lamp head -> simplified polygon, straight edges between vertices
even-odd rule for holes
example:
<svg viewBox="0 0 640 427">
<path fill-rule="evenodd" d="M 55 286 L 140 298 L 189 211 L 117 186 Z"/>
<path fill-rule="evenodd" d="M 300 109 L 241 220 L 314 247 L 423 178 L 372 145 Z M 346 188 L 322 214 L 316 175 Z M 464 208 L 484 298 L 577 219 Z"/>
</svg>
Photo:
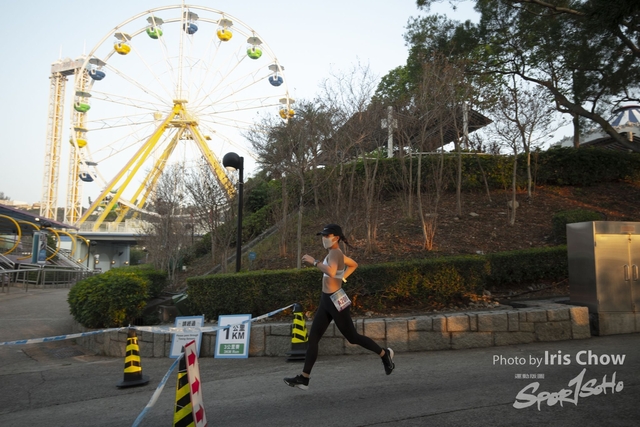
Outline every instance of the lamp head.
<svg viewBox="0 0 640 427">
<path fill-rule="evenodd" d="M 240 157 L 237 153 L 231 152 L 225 155 L 222 162 L 224 167 L 230 170 L 239 170 L 243 168 L 243 157 Z"/>
</svg>

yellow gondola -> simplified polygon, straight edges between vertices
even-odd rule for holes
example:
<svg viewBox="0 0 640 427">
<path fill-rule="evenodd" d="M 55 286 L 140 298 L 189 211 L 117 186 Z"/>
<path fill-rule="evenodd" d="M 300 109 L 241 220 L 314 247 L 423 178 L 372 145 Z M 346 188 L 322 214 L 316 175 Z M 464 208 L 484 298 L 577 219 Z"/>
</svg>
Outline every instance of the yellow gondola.
<svg viewBox="0 0 640 427">
<path fill-rule="evenodd" d="M 224 42 L 229 41 L 232 37 L 233 35 L 229 28 L 233 25 L 233 22 L 230 20 L 224 18 L 219 21 L 219 26 L 217 32 L 217 36 L 220 40 Z"/>
<path fill-rule="evenodd" d="M 113 45 L 116 52 L 122 55 L 126 55 L 131 51 L 131 47 L 128 44 L 124 43 L 117 43 Z"/>
<path fill-rule="evenodd" d="M 131 47 L 128 43 L 129 40 L 131 40 L 131 36 L 126 33 L 118 32 L 113 35 L 119 41 L 114 44 L 114 48 L 117 53 L 121 55 L 127 55 L 131 51 Z"/>
<path fill-rule="evenodd" d="M 280 109 L 279 112 L 280 117 L 286 120 L 287 119 L 293 118 L 295 114 L 295 111 L 292 109 Z"/>
</svg>

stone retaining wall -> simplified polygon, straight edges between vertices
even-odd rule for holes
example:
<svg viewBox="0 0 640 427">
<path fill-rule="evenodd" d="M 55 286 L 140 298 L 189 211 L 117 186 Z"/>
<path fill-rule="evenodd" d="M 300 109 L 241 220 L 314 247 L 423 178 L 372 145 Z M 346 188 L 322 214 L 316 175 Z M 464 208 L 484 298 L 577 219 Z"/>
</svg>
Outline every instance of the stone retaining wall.
<svg viewBox="0 0 640 427">
<path fill-rule="evenodd" d="M 535 342 L 591 338 L 588 308 L 540 301 L 536 301 L 521 309 L 504 306 L 497 310 L 430 315 L 402 318 L 371 318 L 354 320 L 358 332 L 371 338 L 384 347 L 391 347 L 397 352 L 455 349 L 521 344 Z M 291 348 L 291 324 L 273 323 L 254 323 L 251 327 L 249 356 L 284 356 Z M 127 331 L 122 331 L 88 336 L 77 339 L 78 344 L 97 354 L 111 356 L 124 357 L 127 337 Z M 332 322 L 320 343 L 319 355 L 363 354 L 368 351 L 358 346 L 349 344 Z M 167 357 L 170 352 L 172 335 L 141 332 L 137 334 L 141 357 Z M 200 356 L 213 356 L 217 333 L 203 333 Z M 307 322 L 307 330 L 311 323 Z"/>
</svg>

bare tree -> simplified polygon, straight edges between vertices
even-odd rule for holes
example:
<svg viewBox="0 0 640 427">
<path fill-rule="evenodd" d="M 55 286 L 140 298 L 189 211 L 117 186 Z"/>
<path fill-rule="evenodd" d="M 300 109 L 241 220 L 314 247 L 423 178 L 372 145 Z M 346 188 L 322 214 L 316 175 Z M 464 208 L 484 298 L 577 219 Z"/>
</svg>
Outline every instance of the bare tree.
<svg viewBox="0 0 640 427">
<path fill-rule="evenodd" d="M 428 250 L 432 249 L 437 226 L 439 204 L 441 199 L 444 183 L 444 152 L 443 147 L 446 143 L 445 134 L 451 134 L 450 129 L 457 129 L 456 118 L 459 112 L 460 88 L 463 82 L 461 70 L 442 55 L 435 55 L 423 64 L 423 77 L 416 90 L 414 97 L 412 116 L 414 120 L 411 126 L 415 134 L 416 144 L 419 153 L 418 158 L 416 184 L 417 204 L 423 232 L 423 247 Z M 432 153 L 438 149 L 439 154 L 429 156 L 430 173 L 425 183 L 422 170 L 423 162 L 422 152 L 427 151 Z M 457 214 L 460 215 L 461 205 L 460 199 L 461 165 L 457 166 Z M 457 143 L 458 161 L 460 162 L 459 146 Z"/>
<path fill-rule="evenodd" d="M 207 164 L 203 163 L 186 174 L 184 184 L 191 208 L 191 223 L 193 228 L 196 224 L 202 229 L 208 231 L 210 238 L 210 247 L 212 263 L 215 264 L 218 258 L 225 273 L 226 269 L 226 250 L 230 244 L 230 233 L 223 225 L 233 220 L 229 209 L 233 209 L 229 203 L 229 195 L 223 190 Z M 216 247 L 221 247 L 222 257 L 217 257 Z"/>
<path fill-rule="evenodd" d="M 513 77 L 502 86 L 503 90 L 492 109 L 496 121 L 493 127 L 493 132 L 513 154 L 512 182 L 511 186 L 512 194 L 509 204 L 510 210 L 509 223 L 514 226 L 516 218 L 516 211 L 518 207 L 517 196 L 517 173 L 518 153 L 525 153 L 526 160 L 528 201 L 532 199 L 531 148 L 543 142 L 546 136 L 553 130 L 552 125 L 554 121 L 553 110 L 545 100 L 543 89 L 535 86 L 531 88 L 527 87 Z"/>
<path fill-rule="evenodd" d="M 150 260 L 156 268 L 167 271 L 170 283 L 174 281 L 176 270 L 180 261 L 183 249 L 190 244 L 189 235 L 189 211 L 184 191 L 184 169 L 182 165 L 173 165 L 166 168 L 152 192 L 148 209 L 154 214 L 147 214 L 145 218 L 148 224 L 143 231 L 145 236 L 142 240 L 149 251 Z"/>
<path fill-rule="evenodd" d="M 357 217 L 362 217 L 364 221 L 366 240 L 366 248 L 368 252 L 375 249 L 377 225 L 377 209 L 381 185 L 377 177 L 379 161 L 382 152 L 379 150 L 383 144 L 380 126 L 381 115 L 381 106 L 370 103 L 376 88 L 377 78 L 371 71 L 368 65 L 357 63 L 348 71 L 334 74 L 323 83 L 321 96 L 319 101 L 331 115 L 335 131 L 323 146 L 324 159 L 336 168 L 331 187 L 335 194 L 329 194 L 331 204 L 335 206 L 335 214 L 343 225 L 354 230 L 353 223 Z M 358 158 L 363 167 L 364 177 L 362 182 L 356 181 Z M 360 205 L 364 205 L 364 212 L 359 216 Z"/>
<path fill-rule="evenodd" d="M 288 181 L 289 175 L 286 171 L 286 166 L 287 158 L 285 145 L 279 138 L 279 134 L 282 130 L 284 123 L 275 117 L 271 116 L 267 116 L 249 130 L 245 136 L 251 144 L 254 151 L 257 155 L 259 163 L 265 171 L 276 179 L 280 179 L 281 185 L 281 224 L 280 229 L 284 231 L 280 233 L 279 254 L 282 257 L 286 256 L 287 250 L 287 241 L 286 230 L 288 229 L 289 199 Z"/>
<path fill-rule="evenodd" d="M 286 230 L 288 195 L 286 191 L 286 182 L 289 177 L 295 177 L 299 185 L 298 219 L 297 228 L 297 267 L 301 269 L 302 243 L 302 221 L 307 190 L 307 174 L 311 172 L 312 188 L 316 205 L 318 207 L 318 189 L 317 176 L 313 170 L 317 165 L 317 158 L 321 147 L 331 130 L 331 122 L 322 107 L 310 101 L 303 101 L 298 103 L 296 115 L 285 122 L 276 123 L 268 120 L 264 121 L 261 126 L 253 129 L 248 136 L 262 164 L 271 171 L 278 171 L 283 180 L 283 229 Z"/>
</svg>

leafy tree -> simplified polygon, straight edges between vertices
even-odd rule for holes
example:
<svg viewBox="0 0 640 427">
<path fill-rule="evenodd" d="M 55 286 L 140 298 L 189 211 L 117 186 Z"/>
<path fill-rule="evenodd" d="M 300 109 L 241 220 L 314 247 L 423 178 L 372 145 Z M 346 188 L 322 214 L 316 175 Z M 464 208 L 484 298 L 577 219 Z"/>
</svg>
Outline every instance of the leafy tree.
<svg viewBox="0 0 640 427">
<path fill-rule="evenodd" d="M 616 141 L 633 151 L 640 151 L 640 147 L 628 141 L 614 130 L 605 118 L 606 110 L 620 102 L 637 99 L 640 79 L 640 3 L 634 0 L 582 0 L 578 1 L 556 0 L 476 0 L 476 10 L 482 15 L 479 24 L 458 23 L 451 27 L 450 23 L 440 20 L 439 25 L 434 24 L 434 18 L 422 18 L 409 27 L 410 42 L 412 46 L 408 67 L 417 51 L 447 49 L 453 54 L 473 58 L 469 71 L 479 76 L 500 75 L 514 75 L 545 88 L 552 97 L 557 109 L 573 116 L 575 142 L 580 131 L 580 117 L 595 122 Z M 434 0 L 417 0 L 418 6 L 427 10 Z M 429 40 L 424 35 L 432 35 Z"/>
</svg>

